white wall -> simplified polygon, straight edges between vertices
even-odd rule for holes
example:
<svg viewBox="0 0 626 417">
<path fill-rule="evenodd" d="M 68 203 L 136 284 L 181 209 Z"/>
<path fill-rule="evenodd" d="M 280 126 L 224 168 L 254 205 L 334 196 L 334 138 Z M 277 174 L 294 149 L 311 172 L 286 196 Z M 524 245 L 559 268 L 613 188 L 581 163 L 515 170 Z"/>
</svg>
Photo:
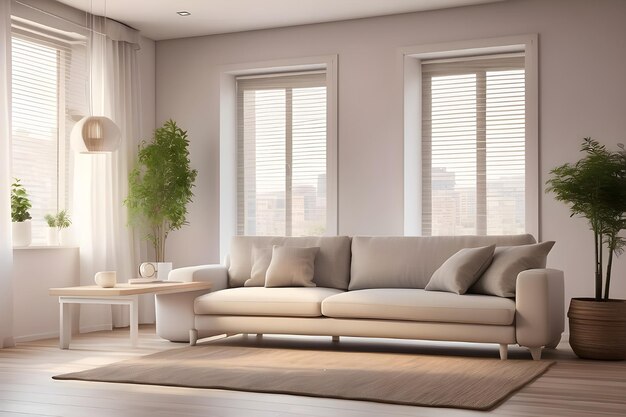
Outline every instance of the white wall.
<svg viewBox="0 0 626 417">
<path fill-rule="evenodd" d="M 551 167 L 579 158 L 578 149 L 583 136 L 592 136 L 611 146 L 625 140 L 626 124 L 626 2 L 619 0 L 513 0 L 501 3 L 341 22 L 157 42 L 156 119 L 159 124 L 171 117 L 189 131 L 193 165 L 199 172 L 189 218 L 191 225 L 170 235 L 168 250 L 175 266 L 219 262 L 219 72 L 222 65 L 299 57 L 338 54 L 339 70 L 338 141 L 339 234 L 399 235 L 403 233 L 403 147 L 402 92 L 399 88 L 398 47 L 534 33 L 539 34 L 540 67 L 540 182 L 544 184 Z M 542 193 L 540 197 L 540 239 L 558 241 L 549 258 L 549 265 L 566 270 L 566 297 L 591 295 L 593 290 L 593 237 L 582 220 L 570 219 L 567 207 Z M 626 259 L 618 259 L 612 296 L 626 298 Z"/>
<path fill-rule="evenodd" d="M 59 308 L 58 297 L 48 296 L 48 288 L 74 286 L 79 285 L 79 248 L 30 248 L 13 250 L 14 272 L 13 288 L 14 302 L 14 337 L 16 342 L 32 340 L 57 336 L 59 331 Z M 77 320 L 73 326 L 76 331 Z"/>
</svg>

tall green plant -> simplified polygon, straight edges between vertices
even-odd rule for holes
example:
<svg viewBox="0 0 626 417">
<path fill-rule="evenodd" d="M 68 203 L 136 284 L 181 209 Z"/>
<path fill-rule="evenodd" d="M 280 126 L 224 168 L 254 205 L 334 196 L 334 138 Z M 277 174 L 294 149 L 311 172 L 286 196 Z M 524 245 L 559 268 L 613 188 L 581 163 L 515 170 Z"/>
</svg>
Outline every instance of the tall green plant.
<svg viewBox="0 0 626 417">
<path fill-rule="evenodd" d="M 621 255 L 626 244 L 626 240 L 619 235 L 620 231 L 626 228 L 626 152 L 623 145 L 619 144 L 620 151 L 611 151 L 591 138 L 585 138 L 580 151 L 585 153 L 585 157 L 574 164 L 565 164 L 551 170 L 552 177 L 547 182 L 547 191 L 555 194 L 556 199 L 569 204 L 572 216 L 580 216 L 586 218 L 594 234 L 595 252 L 595 300 L 609 300 L 612 267 L 614 255 Z M 604 248 L 609 252 L 605 272 L 604 268 Z"/>
<path fill-rule="evenodd" d="M 145 236 L 153 245 L 156 255 L 156 261 L 161 263 L 165 258 L 165 248 L 167 238 L 170 231 L 179 229 L 186 224 L 187 204 L 193 200 L 192 188 L 197 175 L 197 170 L 191 169 L 188 149 L 189 143 L 186 132 L 179 128 L 174 120 L 168 120 L 162 127 L 155 130 L 153 138 L 151 142 L 142 141 L 140 145 L 136 165 L 129 175 L 129 194 L 124 203 L 129 208 L 129 224 L 138 227 L 147 232 Z"/>
<path fill-rule="evenodd" d="M 11 214 L 12 222 L 23 222 L 32 218 L 29 211 L 32 206 L 25 189 L 18 178 L 14 178 L 11 188 Z"/>
</svg>

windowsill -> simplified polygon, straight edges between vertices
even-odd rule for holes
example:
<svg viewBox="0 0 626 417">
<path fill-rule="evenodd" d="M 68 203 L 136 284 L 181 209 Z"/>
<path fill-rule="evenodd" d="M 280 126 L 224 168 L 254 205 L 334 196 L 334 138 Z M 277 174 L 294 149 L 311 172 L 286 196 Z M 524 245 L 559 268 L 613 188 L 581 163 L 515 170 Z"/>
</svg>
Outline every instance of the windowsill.
<svg viewBox="0 0 626 417">
<path fill-rule="evenodd" d="M 67 249 L 79 249 L 79 247 L 77 246 L 71 246 L 49 245 L 42 245 L 38 246 L 32 245 L 34 246 L 17 246 L 13 247 L 13 250 L 46 250 Z"/>
</svg>

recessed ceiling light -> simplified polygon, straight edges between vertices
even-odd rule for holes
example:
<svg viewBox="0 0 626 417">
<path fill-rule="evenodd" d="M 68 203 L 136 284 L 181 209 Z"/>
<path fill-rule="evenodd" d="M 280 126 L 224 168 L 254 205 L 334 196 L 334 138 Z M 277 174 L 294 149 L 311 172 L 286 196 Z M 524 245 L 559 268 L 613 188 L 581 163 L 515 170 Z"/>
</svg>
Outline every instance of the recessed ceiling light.
<svg viewBox="0 0 626 417">
<path fill-rule="evenodd" d="M 177 14 L 181 16 L 190 16 L 191 14 L 190 12 L 186 11 L 178 11 Z"/>
</svg>

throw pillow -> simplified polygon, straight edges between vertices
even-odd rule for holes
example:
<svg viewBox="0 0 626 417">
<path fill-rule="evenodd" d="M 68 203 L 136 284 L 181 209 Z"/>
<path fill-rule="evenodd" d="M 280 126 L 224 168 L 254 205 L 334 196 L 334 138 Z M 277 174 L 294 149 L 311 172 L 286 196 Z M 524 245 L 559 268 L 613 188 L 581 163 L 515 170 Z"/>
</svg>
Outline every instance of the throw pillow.
<svg viewBox="0 0 626 417">
<path fill-rule="evenodd" d="M 517 275 L 524 270 L 539 268 L 545 268 L 548 254 L 555 243 L 554 241 L 548 241 L 539 244 L 515 246 L 509 246 L 497 247 L 495 250 L 493 260 L 490 266 L 472 287 L 469 292 L 475 293 L 505 297 L 515 297 Z"/>
<path fill-rule="evenodd" d="M 445 291 L 463 295 L 476 281 L 487 268 L 493 259 L 495 245 L 489 246 L 474 248 L 465 248 L 460 250 L 445 261 L 433 274 L 425 289 L 429 291 Z"/>
<path fill-rule="evenodd" d="M 317 285 L 313 282 L 315 257 L 319 251 L 319 247 L 313 247 L 305 248 L 281 246 L 273 246 L 272 256 L 271 261 L 266 273 L 265 287 L 314 287 Z"/>
<path fill-rule="evenodd" d="M 244 286 L 246 287 L 265 286 L 266 272 L 270 264 L 272 256 L 272 248 L 259 248 L 255 246 L 252 250 L 252 261 L 251 278 L 250 278 L 244 282 Z"/>
</svg>

